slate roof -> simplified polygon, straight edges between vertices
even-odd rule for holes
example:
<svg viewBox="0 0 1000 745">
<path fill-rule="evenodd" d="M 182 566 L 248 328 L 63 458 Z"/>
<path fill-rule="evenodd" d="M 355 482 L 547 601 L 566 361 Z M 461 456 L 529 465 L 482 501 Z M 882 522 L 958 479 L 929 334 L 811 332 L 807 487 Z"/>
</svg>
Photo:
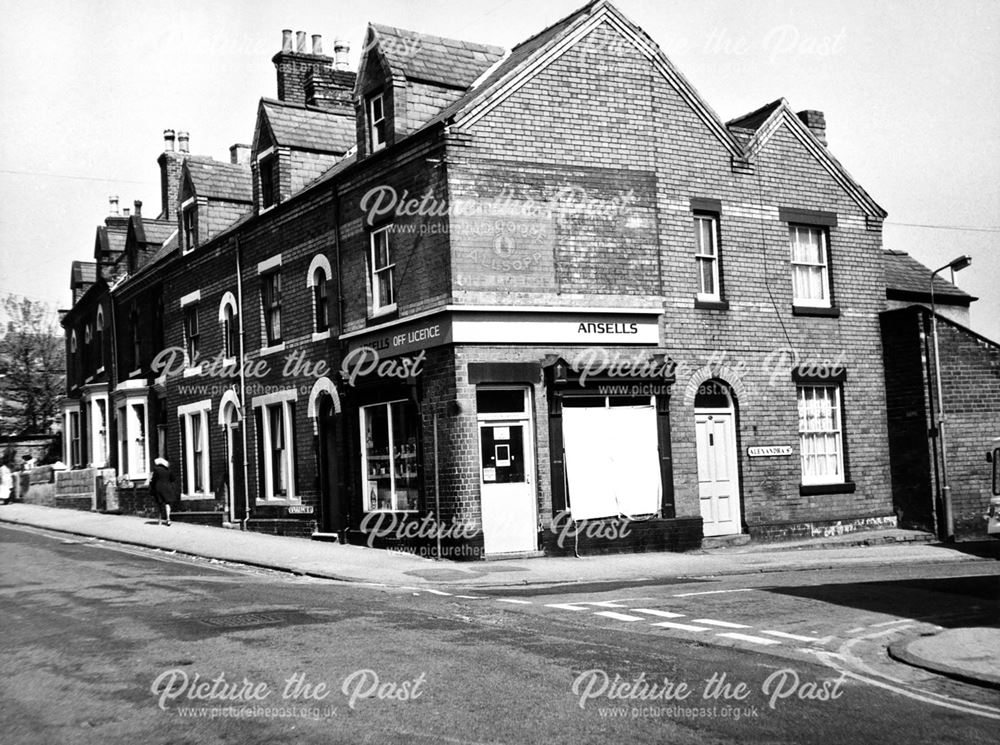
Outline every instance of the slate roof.
<svg viewBox="0 0 1000 745">
<path fill-rule="evenodd" d="M 408 79 L 426 81 L 454 88 L 467 89 L 487 70 L 505 55 L 504 48 L 440 37 L 373 23 L 369 25 L 379 36 L 379 47 L 393 71 Z"/>
<path fill-rule="evenodd" d="M 506 57 L 490 73 L 486 78 L 451 105 L 443 110 L 432 122 L 446 120 L 472 103 L 491 87 L 520 66 L 537 51 L 560 37 L 564 31 L 576 23 L 583 16 L 587 16 L 600 0 L 596 0 L 574 12 L 514 47 Z"/>
<path fill-rule="evenodd" d="M 727 128 L 737 128 L 755 130 L 759 128 L 782 104 L 782 99 L 778 99 L 758 109 L 726 122 Z"/>
<path fill-rule="evenodd" d="M 127 228 L 116 226 L 99 225 L 97 228 L 97 240 L 100 250 L 119 254 L 124 250 L 127 236 Z"/>
<path fill-rule="evenodd" d="M 883 259 L 887 298 L 906 300 L 930 300 L 929 286 L 932 270 L 905 252 L 896 250 L 883 250 Z M 934 277 L 934 288 L 935 298 L 946 304 L 957 305 L 968 305 L 976 299 L 939 275 Z"/>
<path fill-rule="evenodd" d="M 74 285 L 81 283 L 92 283 L 96 281 L 97 277 L 97 262 L 72 261 L 71 284 Z"/>
<path fill-rule="evenodd" d="M 354 116 L 339 115 L 321 109 L 264 98 L 261 103 L 276 145 L 281 146 L 342 154 L 355 144 L 357 137 L 356 122 Z"/>
<path fill-rule="evenodd" d="M 171 235 L 171 233 L 177 230 L 177 225 L 173 221 L 159 220 L 141 218 L 132 222 L 136 227 L 136 238 L 138 242 L 149 244 L 163 244 Z"/>
<path fill-rule="evenodd" d="M 250 166 L 220 162 L 207 157 L 192 156 L 187 158 L 183 166 L 189 176 L 195 192 L 198 196 L 223 200 L 249 203 L 253 201 L 252 192 L 252 179 Z"/>
</svg>

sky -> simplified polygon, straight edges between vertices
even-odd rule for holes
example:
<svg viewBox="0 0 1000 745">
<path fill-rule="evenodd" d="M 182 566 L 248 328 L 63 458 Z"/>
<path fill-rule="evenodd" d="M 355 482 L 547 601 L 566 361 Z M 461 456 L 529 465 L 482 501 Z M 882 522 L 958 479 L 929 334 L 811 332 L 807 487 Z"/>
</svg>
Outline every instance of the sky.
<svg viewBox="0 0 1000 745">
<path fill-rule="evenodd" d="M 280 49 L 282 28 L 322 35 L 327 54 L 338 37 L 349 41 L 354 69 L 368 21 L 509 48 L 583 5 L 584 0 L 371 0 L 367 2 L 223 0 L 193 2 L 6 0 L 0 36 L 0 295 L 14 293 L 68 308 L 71 260 L 91 260 L 96 227 L 108 213 L 108 195 L 118 195 L 123 207 L 142 199 L 146 216 L 160 211 L 158 158 L 165 128 L 190 131 L 192 152 L 227 161 L 230 144 L 251 141 L 258 99 L 277 96 L 272 56 Z M 884 231 L 884 247 L 906 251 L 934 269 L 965 253 L 973 258 L 972 266 L 954 277 L 958 286 L 980 299 L 972 307 L 971 328 L 994 340 L 1000 337 L 1000 1 L 824 0 L 617 0 L 618 8 L 645 29 L 724 121 L 784 96 L 793 108 L 825 111 L 830 151 L 889 214 Z"/>
</svg>

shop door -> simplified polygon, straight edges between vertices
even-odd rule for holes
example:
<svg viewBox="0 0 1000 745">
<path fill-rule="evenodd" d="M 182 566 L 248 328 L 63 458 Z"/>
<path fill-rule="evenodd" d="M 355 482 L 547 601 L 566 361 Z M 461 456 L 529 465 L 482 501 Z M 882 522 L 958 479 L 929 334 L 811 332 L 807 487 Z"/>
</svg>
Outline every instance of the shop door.
<svg viewBox="0 0 1000 745">
<path fill-rule="evenodd" d="M 703 532 L 706 537 L 741 533 L 738 471 L 735 444 L 735 418 L 733 413 L 712 413 L 696 412 L 696 434 L 700 508 L 703 519 Z"/>
<path fill-rule="evenodd" d="M 534 551 L 537 547 L 537 525 L 533 471 L 533 462 L 529 421 L 480 421 L 481 501 L 485 553 L 492 554 Z"/>
<path fill-rule="evenodd" d="M 321 531 L 331 533 L 338 533 L 346 529 L 346 525 L 338 482 L 336 439 L 336 425 L 335 410 L 332 397 L 326 394 L 319 396 L 318 431 L 319 467 L 321 501 Z"/>
</svg>

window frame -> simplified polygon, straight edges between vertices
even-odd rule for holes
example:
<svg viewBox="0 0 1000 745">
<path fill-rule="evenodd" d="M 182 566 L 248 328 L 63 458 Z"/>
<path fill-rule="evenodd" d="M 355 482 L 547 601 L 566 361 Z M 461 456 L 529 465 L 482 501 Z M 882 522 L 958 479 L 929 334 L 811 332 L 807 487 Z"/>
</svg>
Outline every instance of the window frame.
<svg viewBox="0 0 1000 745">
<path fill-rule="evenodd" d="M 258 175 L 260 190 L 261 211 L 266 211 L 277 205 L 280 201 L 277 186 L 278 180 L 274 173 L 278 155 L 273 151 L 268 151 L 258 156 Z"/>
<path fill-rule="evenodd" d="M 395 283 L 395 263 L 393 259 L 392 241 L 390 241 L 392 224 L 388 224 L 375 229 L 370 232 L 369 269 L 369 282 L 371 290 L 371 316 L 377 316 L 397 311 L 397 293 Z M 384 236 L 387 260 L 385 266 L 377 269 L 377 253 L 376 243 L 380 236 Z M 391 301 L 387 303 L 382 302 L 383 298 L 380 288 L 380 273 L 388 272 Z"/>
<path fill-rule="evenodd" d="M 182 497 L 190 499 L 210 499 L 215 497 L 211 487 L 211 455 L 209 425 L 209 416 L 211 409 L 211 398 L 201 401 L 176 407 L 180 424 L 182 440 Z M 194 426 L 197 419 L 198 428 L 199 460 L 195 456 Z M 202 488 L 198 489 L 199 481 Z"/>
<path fill-rule="evenodd" d="M 723 298 L 721 282 L 720 215 L 713 212 L 698 210 L 692 214 L 692 221 L 695 228 L 695 257 L 698 277 L 697 282 L 696 297 L 698 301 L 715 303 L 722 302 Z M 710 227 L 713 253 L 707 254 L 703 252 L 701 222 L 706 220 L 710 222 Z M 702 263 L 711 261 L 714 292 L 709 293 L 704 291 L 703 283 L 704 275 L 702 271 Z"/>
<path fill-rule="evenodd" d="M 265 348 L 277 347 L 282 344 L 281 313 L 281 267 L 279 265 L 260 273 L 261 290 L 260 290 L 261 306 Z"/>
<path fill-rule="evenodd" d="M 197 366 L 199 355 L 200 332 L 199 325 L 198 311 L 200 303 L 194 302 L 183 307 L 184 345 L 185 362 L 188 369 Z"/>
<path fill-rule="evenodd" d="M 297 504 L 301 502 L 296 485 L 296 439 L 295 435 L 297 390 L 293 388 L 275 393 L 254 397 L 251 401 L 259 443 L 258 452 L 262 457 L 258 466 L 261 483 L 256 500 L 258 504 Z M 274 411 L 279 411 L 281 430 L 278 437 L 273 436 Z M 285 494 L 276 493 L 276 479 L 284 473 Z M 275 469 L 276 461 L 279 468 Z"/>
<path fill-rule="evenodd" d="M 181 219 L 183 239 L 183 253 L 189 253 L 197 248 L 199 244 L 198 227 L 198 205 L 196 199 L 192 198 L 183 203 L 181 209 Z"/>
<path fill-rule="evenodd" d="M 380 91 L 368 97 L 366 109 L 368 121 L 368 141 L 372 153 L 378 152 L 387 146 L 387 140 L 385 103 L 386 99 L 384 91 Z M 380 114 L 376 119 L 375 112 L 376 103 L 380 109 Z"/>
<path fill-rule="evenodd" d="M 362 490 L 362 513 L 397 513 L 406 514 L 418 512 L 423 495 L 419 471 L 420 436 L 419 419 L 414 423 L 416 434 L 412 451 L 401 450 L 397 455 L 393 422 L 393 406 L 402 406 L 405 414 L 415 416 L 415 412 L 406 409 L 413 403 L 410 399 L 401 398 L 387 401 L 379 401 L 357 407 L 360 443 Z M 387 451 L 384 456 L 370 456 L 368 452 L 366 424 L 366 412 L 378 408 L 384 408 L 386 412 L 387 431 L 388 435 Z M 379 475 L 390 477 L 390 487 L 391 501 L 388 509 L 372 506 L 367 493 L 374 482 L 370 479 L 370 458 L 386 458 L 388 473 Z M 411 509 L 398 509 L 399 499 L 397 485 L 397 461 L 411 460 L 414 471 L 408 478 L 412 478 L 416 494 L 412 501 L 413 505 Z"/>
<path fill-rule="evenodd" d="M 829 234 L 826 226 L 797 222 L 791 222 L 787 224 L 789 240 L 789 259 L 792 287 L 792 302 L 794 307 L 807 308 L 834 308 L 830 267 Z M 820 299 L 798 297 L 795 277 L 797 267 L 814 270 L 819 269 L 821 282 L 824 297 Z M 819 244 L 821 259 L 820 263 L 797 261 L 795 257 L 796 235 L 797 231 L 805 231 L 819 236 Z"/>
<path fill-rule="evenodd" d="M 239 349 L 239 315 L 235 297 L 231 292 L 226 292 L 220 303 L 218 319 L 221 326 L 222 342 L 222 356 L 228 362 L 234 362 L 240 354 Z"/>
<path fill-rule="evenodd" d="M 104 316 L 103 307 L 99 306 L 97 312 L 95 322 L 95 333 L 94 331 L 98 373 L 103 372 L 104 368 Z"/>
<path fill-rule="evenodd" d="M 843 384 L 838 382 L 824 382 L 803 380 L 796 382 L 796 397 L 798 417 L 798 440 L 800 455 L 800 471 L 801 485 L 805 487 L 816 486 L 846 485 L 850 483 L 847 474 L 847 457 L 845 449 L 844 415 L 843 406 Z M 803 395 L 807 390 L 833 392 L 833 399 L 829 405 L 835 427 L 828 430 L 802 430 L 803 408 L 806 404 Z M 836 464 L 837 472 L 831 476 L 812 474 L 807 471 L 807 455 L 819 453 L 814 449 L 809 453 L 805 443 L 808 436 L 817 439 L 833 435 L 836 447 Z M 827 458 L 832 457 L 828 451 L 824 451 L 823 457 Z M 814 393 L 813 401 L 817 400 Z M 808 413 L 805 420 L 808 421 Z"/>
</svg>

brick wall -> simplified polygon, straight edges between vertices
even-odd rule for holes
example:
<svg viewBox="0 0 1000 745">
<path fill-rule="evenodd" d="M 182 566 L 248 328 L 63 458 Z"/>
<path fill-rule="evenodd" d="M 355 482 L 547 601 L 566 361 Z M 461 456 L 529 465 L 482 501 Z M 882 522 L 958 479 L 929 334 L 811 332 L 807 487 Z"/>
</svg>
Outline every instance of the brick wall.
<svg viewBox="0 0 1000 745">
<path fill-rule="evenodd" d="M 939 351 L 944 399 L 948 482 L 950 486 L 955 536 L 961 539 L 985 536 L 986 524 L 983 515 L 987 512 L 991 494 L 991 469 L 985 458 L 992 439 L 1000 436 L 1000 345 L 940 316 L 938 322 Z M 934 359 L 929 311 L 919 306 L 884 313 L 882 321 L 887 363 L 887 393 L 890 435 L 905 446 L 893 449 L 893 490 L 918 508 L 932 513 L 941 484 L 940 445 L 931 435 L 938 409 Z M 943 514 L 939 506 L 937 512 L 939 531 L 943 531 Z"/>
</svg>

